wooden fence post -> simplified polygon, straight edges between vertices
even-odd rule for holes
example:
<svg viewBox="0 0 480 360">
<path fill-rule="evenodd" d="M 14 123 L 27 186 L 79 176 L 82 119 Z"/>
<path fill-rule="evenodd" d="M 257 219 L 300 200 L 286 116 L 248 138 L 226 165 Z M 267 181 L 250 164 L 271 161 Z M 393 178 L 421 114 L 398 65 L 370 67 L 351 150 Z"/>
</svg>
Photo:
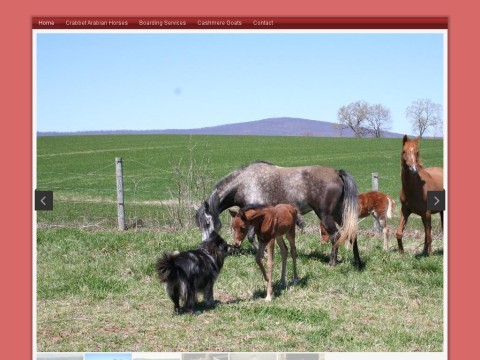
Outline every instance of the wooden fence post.
<svg viewBox="0 0 480 360">
<path fill-rule="evenodd" d="M 372 190 L 374 191 L 378 191 L 379 188 L 378 179 L 379 174 L 377 173 L 372 173 Z M 374 221 L 374 231 L 377 233 L 381 233 L 382 231 L 377 221 Z"/>
<path fill-rule="evenodd" d="M 372 190 L 374 191 L 378 191 L 379 187 L 378 186 L 378 173 L 372 173 Z"/>
<path fill-rule="evenodd" d="M 116 172 L 117 194 L 117 206 L 118 228 L 120 230 L 126 230 L 125 221 L 124 197 L 123 188 L 123 175 L 122 162 L 122 158 L 116 156 L 115 160 L 116 164 Z"/>
</svg>

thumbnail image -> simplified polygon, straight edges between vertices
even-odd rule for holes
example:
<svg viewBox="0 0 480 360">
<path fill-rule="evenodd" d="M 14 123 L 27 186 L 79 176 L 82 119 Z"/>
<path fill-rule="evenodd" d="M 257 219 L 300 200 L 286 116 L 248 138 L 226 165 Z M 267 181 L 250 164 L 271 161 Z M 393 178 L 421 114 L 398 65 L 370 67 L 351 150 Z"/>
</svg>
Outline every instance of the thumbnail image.
<svg viewBox="0 0 480 360">
<path fill-rule="evenodd" d="M 83 360 L 83 353 L 72 353 L 67 352 L 63 353 L 37 353 L 37 360 Z"/>
<path fill-rule="evenodd" d="M 230 360 L 277 360 L 277 354 L 275 353 L 249 352 L 245 352 L 247 353 L 231 353 L 230 356 Z"/>
<path fill-rule="evenodd" d="M 85 356 L 85 360 L 132 360 L 132 354 L 130 353 L 86 353 Z"/>
<path fill-rule="evenodd" d="M 325 354 L 323 353 L 280 353 L 277 360 L 325 360 Z"/>
<path fill-rule="evenodd" d="M 163 352 L 138 352 L 132 354 L 132 360 L 180 360 L 181 358 L 181 354 L 179 353 Z"/>
<path fill-rule="evenodd" d="M 229 354 L 227 353 L 208 353 L 207 356 L 208 360 L 229 360 Z"/>
</svg>

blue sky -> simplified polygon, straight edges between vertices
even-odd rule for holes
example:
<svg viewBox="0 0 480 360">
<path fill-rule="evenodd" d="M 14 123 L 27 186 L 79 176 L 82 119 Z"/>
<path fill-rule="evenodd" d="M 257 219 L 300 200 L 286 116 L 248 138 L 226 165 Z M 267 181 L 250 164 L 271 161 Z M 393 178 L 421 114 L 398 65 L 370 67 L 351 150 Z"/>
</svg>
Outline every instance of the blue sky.
<svg viewBox="0 0 480 360">
<path fill-rule="evenodd" d="M 415 99 L 428 98 L 444 106 L 444 33 L 278 33 L 58 33 L 37 33 L 36 52 L 36 118 L 38 131 L 118 130 L 123 129 L 139 130 L 204 127 L 276 117 L 296 117 L 333 122 L 337 122 L 337 112 L 340 107 L 359 100 L 374 104 L 381 104 L 390 109 L 392 114 L 392 131 L 411 134 L 411 127 L 405 116 L 405 110 Z"/>
</svg>

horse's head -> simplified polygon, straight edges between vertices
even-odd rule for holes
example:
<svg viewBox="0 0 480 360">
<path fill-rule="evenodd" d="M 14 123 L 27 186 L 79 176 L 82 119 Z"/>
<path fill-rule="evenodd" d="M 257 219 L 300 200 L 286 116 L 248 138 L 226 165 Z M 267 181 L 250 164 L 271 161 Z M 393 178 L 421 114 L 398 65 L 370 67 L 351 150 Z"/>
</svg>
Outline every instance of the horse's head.
<svg viewBox="0 0 480 360">
<path fill-rule="evenodd" d="M 418 146 L 419 138 L 413 139 L 408 139 L 407 134 L 403 138 L 403 145 L 401 158 L 402 166 L 408 168 L 409 171 L 413 173 L 417 173 L 419 169 L 422 165 L 419 159 L 420 154 L 419 153 L 419 148 Z"/>
<path fill-rule="evenodd" d="M 197 225 L 200 229 L 202 233 L 202 241 L 206 241 L 215 230 L 213 217 L 210 211 L 208 202 L 205 200 L 201 207 L 197 209 L 195 217 L 195 221 Z"/>
<path fill-rule="evenodd" d="M 215 189 L 208 201 L 204 201 L 204 203 L 197 209 L 195 217 L 195 222 L 202 232 L 202 241 L 207 240 L 214 231 L 219 233 L 221 228 L 221 224 L 219 216 L 218 205 L 219 201 L 217 192 Z"/>
<path fill-rule="evenodd" d="M 237 212 L 233 210 L 228 210 L 232 218 L 232 226 L 234 233 L 232 246 L 236 247 L 240 246 L 248 233 L 249 227 L 245 213 L 242 209 Z"/>
</svg>

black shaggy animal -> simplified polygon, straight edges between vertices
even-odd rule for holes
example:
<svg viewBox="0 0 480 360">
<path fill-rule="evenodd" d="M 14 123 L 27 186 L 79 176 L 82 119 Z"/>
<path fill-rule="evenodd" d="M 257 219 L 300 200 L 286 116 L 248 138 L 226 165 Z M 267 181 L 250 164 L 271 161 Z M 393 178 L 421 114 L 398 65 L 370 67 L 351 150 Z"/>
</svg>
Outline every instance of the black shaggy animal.
<svg viewBox="0 0 480 360">
<path fill-rule="evenodd" d="M 184 306 L 188 312 L 193 313 L 198 292 L 203 292 L 205 300 L 208 306 L 214 305 L 213 290 L 213 286 L 223 266 L 225 258 L 229 250 L 229 246 L 223 238 L 214 231 L 209 238 L 201 243 L 199 248 L 195 250 L 169 253 L 165 253 L 159 257 L 156 263 L 156 270 L 160 280 L 163 283 L 168 294 L 174 304 L 174 312 L 180 313 L 180 300 L 184 301 Z"/>
</svg>

